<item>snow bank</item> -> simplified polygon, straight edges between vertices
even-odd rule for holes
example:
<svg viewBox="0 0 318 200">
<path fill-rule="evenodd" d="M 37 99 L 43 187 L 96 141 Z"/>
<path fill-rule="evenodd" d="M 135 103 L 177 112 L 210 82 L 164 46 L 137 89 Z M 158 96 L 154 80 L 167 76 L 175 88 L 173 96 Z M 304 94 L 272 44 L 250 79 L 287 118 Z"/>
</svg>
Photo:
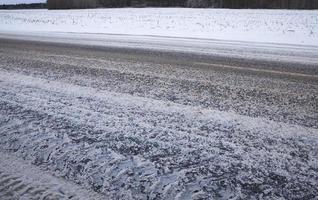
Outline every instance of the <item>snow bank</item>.
<svg viewBox="0 0 318 200">
<path fill-rule="evenodd" d="M 131 8 L 125 8 L 123 9 L 101 9 L 79 10 L 61 10 L 57 11 L 39 10 L 22 10 L 0 11 L 0 31 L 29 32 L 64 32 L 87 33 L 127 34 L 138 35 L 150 35 L 161 36 L 201 38 L 245 41 L 275 43 L 318 45 L 318 11 L 275 10 L 240 10 L 218 9 L 197 9 L 175 8 L 143 8 L 139 9 Z"/>
</svg>

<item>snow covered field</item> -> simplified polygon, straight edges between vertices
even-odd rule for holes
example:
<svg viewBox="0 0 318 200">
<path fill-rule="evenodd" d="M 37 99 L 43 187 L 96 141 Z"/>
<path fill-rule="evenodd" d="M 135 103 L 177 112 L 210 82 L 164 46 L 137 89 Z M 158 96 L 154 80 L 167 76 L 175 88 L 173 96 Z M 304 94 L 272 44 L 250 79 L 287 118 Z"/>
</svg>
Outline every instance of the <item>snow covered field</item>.
<svg viewBox="0 0 318 200">
<path fill-rule="evenodd" d="M 139 9 L 126 8 L 122 9 L 103 9 L 56 11 L 40 10 L 26 10 L 0 11 L 0 32 L 13 32 L 17 33 L 38 32 L 52 32 L 98 33 L 119 34 L 146 35 L 201 38 L 245 41 L 275 43 L 299 44 L 310 45 L 318 45 L 318 11 L 273 10 L 239 10 L 217 9 L 192 9 L 170 8 L 145 8 Z"/>
</svg>

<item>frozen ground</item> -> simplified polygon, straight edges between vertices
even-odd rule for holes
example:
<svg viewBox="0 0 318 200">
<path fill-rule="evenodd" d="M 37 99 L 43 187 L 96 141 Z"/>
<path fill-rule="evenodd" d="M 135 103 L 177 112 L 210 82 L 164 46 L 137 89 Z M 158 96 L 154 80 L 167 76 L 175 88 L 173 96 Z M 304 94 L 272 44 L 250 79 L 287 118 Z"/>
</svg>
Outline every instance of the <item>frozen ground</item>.
<svg viewBox="0 0 318 200">
<path fill-rule="evenodd" d="M 316 200 L 318 193 L 318 79 L 317 66 L 313 62 L 304 64 L 277 60 L 267 61 L 210 55 L 125 48 L 86 46 L 81 45 L 0 39 L 0 198 L 8 199 L 21 195 L 61 195 L 66 198 L 71 197 L 79 184 L 86 195 L 92 190 L 106 198 L 115 199 L 257 199 L 301 199 Z M 65 191 L 61 193 L 60 186 L 65 184 Z M 313 58 L 303 55 L 303 60 Z M 39 187 L 46 179 L 47 183 Z M 300 51 L 294 55 L 302 55 Z"/>
<path fill-rule="evenodd" d="M 152 35 L 159 36 L 187 37 L 230 40 L 275 43 L 300 44 L 309 45 L 318 45 L 318 11 L 275 10 L 243 10 L 209 9 L 153 8 L 137 9 L 125 8 L 123 9 L 104 9 L 82 10 L 55 11 L 41 10 L 32 10 L 0 11 L 0 31 L 14 31 L 15 33 L 40 32 L 44 35 L 48 32 L 104 33 L 113 34 Z"/>
</svg>

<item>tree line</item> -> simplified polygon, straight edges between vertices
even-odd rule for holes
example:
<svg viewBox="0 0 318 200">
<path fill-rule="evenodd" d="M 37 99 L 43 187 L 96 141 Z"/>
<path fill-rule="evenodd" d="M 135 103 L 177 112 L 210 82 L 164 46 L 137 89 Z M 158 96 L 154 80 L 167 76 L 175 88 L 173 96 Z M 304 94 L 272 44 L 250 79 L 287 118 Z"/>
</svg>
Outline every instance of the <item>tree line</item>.
<svg viewBox="0 0 318 200">
<path fill-rule="evenodd" d="M 220 8 L 248 8 L 289 9 L 318 9 L 318 0 L 47 0 L 47 7 L 50 9 L 81 9 L 86 8 L 109 7 L 109 8 L 116 7 L 186 7 L 207 8 L 211 7 Z"/>
<path fill-rule="evenodd" d="M 316 0 L 224 0 L 224 7 L 233 8 L 256 8 L 275 9 L 318 9 L 318 1 Z"/>
<path fill-rule="evenodd" d="M 30 4 L 21 4 L 5 5 L 0 5 L 0 9 L 42 9 L 47 8 L 47 4 L 45 3 L 32 3 Z"/>
</svg>

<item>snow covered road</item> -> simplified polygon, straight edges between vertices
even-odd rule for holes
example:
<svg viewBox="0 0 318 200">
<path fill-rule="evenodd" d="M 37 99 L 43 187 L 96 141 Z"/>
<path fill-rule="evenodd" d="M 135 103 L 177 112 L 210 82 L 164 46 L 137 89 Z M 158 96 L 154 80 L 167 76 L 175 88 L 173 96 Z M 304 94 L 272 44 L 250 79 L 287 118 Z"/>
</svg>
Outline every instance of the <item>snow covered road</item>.
<svg viewBox="0 0 318 200">
<path fill-rule="evenodd" d="M 230 53 L 235 44 L 214 46 L 227 54 L 219 54 L 204 46 L 205 54 L 199 51 L 200 45 L 181 51 L 174 44 L 167 50 L 156 48 L 159 44 L 135 46 L 137 40 L 127 40 L 115 43 L 116 36 L 107 40 L 100 40 L 98 46 L 92 41 L 81 41 L 76 44 L 76 40 L 56 38 L 56 43 L 45 42 L 45 38 L 40 42 L 16 40 L 13 36 L 1 35 L 0 45 L 0 158 L 9 155 L 28 161 L 49 175 L 59 177 L 71 184 L 76 184 L 112 199 L 316 199 L 318 191 L 318 77 L 315 47 L 290 46 L 296 51 L 281 48 L 275 58 L 275 48 L 270 47 L 273 51 L 253 45 L 246 47 L 246 54 Z M 15 183 L 2 181 L 0 168 L 0 195 L 10 195 L 7 185 Z M 250 56 L 248 52 L 262 55 L 265 50 L 274 57 L 262 57 Z M 252 46 L 260 51 L 249 50 Z M 66 44 L 61 43 L 66 40 L 71 41 Z M 6 159 L 1 159 L 1 167 Z"/>
</svg>

